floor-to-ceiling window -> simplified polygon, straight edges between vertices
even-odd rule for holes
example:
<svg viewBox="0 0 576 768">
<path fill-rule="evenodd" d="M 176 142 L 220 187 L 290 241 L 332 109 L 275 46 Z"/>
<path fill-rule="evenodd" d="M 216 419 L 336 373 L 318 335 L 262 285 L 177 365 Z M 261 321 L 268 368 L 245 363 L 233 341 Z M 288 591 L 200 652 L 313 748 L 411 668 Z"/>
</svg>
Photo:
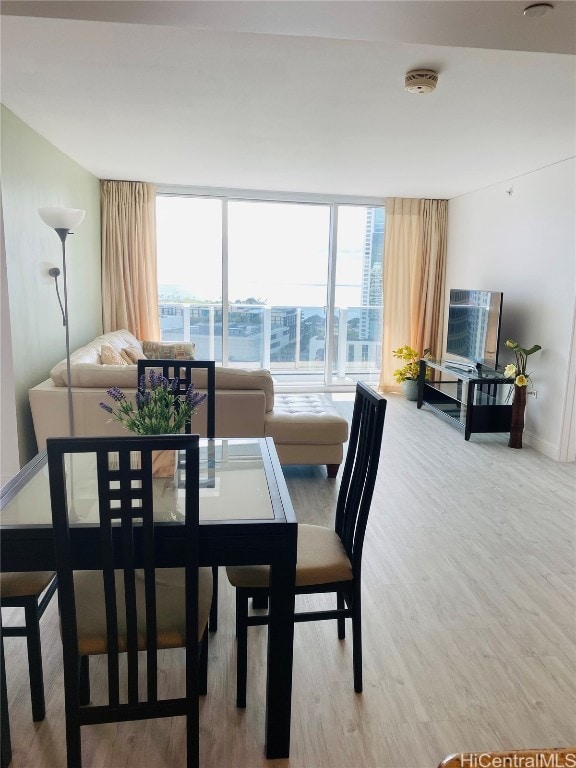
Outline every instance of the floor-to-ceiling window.
<svg viewBox="0 0 576 768">
<path fill-rule="evenodd" d="M 157 200 L 158 277 L 162 339 L 191 340 L 196 344 L 196 356 L 232 366 L 269 368 L 280 384 L 336 388 L 352 386 L 356 380 L 377 380 L 381 360 L 382 264 L 384 210 L 382 206 L 324 200 L 305 201 L 189 194 L 184 192 L 159 193 Z"/>
<path fill-rule="evenodd" d="M 161 333 L 164 340 L 193 340 L 196 345 L 196 358 L 222 360 L 222 207 L 221 200 L 187 196 L 157 196 L 157 254 Z"/>
<path fill-rule="evenodd" d="M 230 308 L 228 361 L 263 365 L 272 370 L 285 373 L 314 371 L 323 378 L 324 363 L 315 352 L 313 331 L 319 326 L 319 334 L 325 331 L 330 231 L 330 206 L 324 205 L 251 201 L 231 201 L 228 206 L 228 275 Z"/>
<path fill-rule="evenodd" d="M 335 380 L 370 378 L 380 370 L 381 357 L 382 309 L 382 282 L 384 207 L 338 205 L 336 209 L 337 225 L 335 264 L 335 290 L 332 314 L 333 318 L 332 335 L 333 340 L 332 375 Z"/>
</svg>

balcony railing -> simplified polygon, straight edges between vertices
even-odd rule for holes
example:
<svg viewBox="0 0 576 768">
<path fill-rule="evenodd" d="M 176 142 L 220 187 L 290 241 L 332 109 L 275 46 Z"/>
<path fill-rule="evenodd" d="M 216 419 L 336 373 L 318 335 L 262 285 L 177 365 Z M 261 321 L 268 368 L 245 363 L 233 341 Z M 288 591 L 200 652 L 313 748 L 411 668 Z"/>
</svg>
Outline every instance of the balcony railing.
<svg viewBox="0 0 576 768">
<path fill-rule="evenodd" d="M 221 304 L 197 304 L 160 302 L 160 321 L 162 340 L 191 341 L 196 345 L 196 358 L 201 359 L 212 359 L 225 365 L 268 368 L 276 375 L 294 378 L 314 375 L 314 380 L 319 381 L 326 377 L 340 381 L 371 377 L 379 372 L 381 361 L 382 306 L 371 306 L 336 308 L 334 314 L 334 336 L 332 342 L 332 365 L 326 365 L 327 307 L 276 306 L 257 304 L 234 303 L 229 306 L 226 337 L 223 344 L 223 320 Z"/>
</svg>

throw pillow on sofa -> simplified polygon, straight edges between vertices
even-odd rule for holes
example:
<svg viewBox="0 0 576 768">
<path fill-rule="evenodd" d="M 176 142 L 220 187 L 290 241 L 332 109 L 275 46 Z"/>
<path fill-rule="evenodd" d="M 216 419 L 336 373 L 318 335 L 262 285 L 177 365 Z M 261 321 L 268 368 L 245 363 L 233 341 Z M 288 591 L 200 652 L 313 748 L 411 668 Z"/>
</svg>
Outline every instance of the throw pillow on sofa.
<svg viewBox="0 0 576 768">
<path fill-rule="evenodd" d="M 100 353 L 101 359 L 103 365 L 116 365 L 125 366 L 129 364 L 116 349 L 110 345 L 102 344 Z"/>
<path fill-rule="evenodd" d="M 141 350 L 134 346 L 130 346 L 120 350 L 120 354 L 127 364 L 133 365 L 137 364 L 138 360 L 142 359 L 146 359 L 146 357 L 141 351 Z"/>
<path fill-rule="evenodd" d="M 145 358 L 154 360 L 155 359 L 195 360 L 195 344 L 190 342 L 169 342 L 147 341 L 141 341 L 142 347 Z"/>
</svg>

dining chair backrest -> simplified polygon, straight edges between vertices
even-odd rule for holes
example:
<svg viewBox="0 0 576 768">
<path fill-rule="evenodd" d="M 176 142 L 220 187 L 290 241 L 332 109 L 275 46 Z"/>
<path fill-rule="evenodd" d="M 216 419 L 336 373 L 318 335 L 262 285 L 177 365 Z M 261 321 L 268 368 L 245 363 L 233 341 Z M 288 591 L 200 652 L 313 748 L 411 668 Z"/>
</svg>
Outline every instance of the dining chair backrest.
<svg viewBox="0 0 576 768">
<path fill-rule="evenodd" d="M 169 380 L 178 379 L 176 395 L 183 398 L 191 384 L 198 388 L 206 389 L 207 426 L 206 437 L 215 438 L 215 362 L 210 360 L 140 359 L 137 363 L 137 370 L 138 384 L 140 384 L 142 376 L 146 376 L 149 370 L 162 371 L 162 375 Z M 202 375 L 202 387 L 198 385 L 194 375 L 196 371 L 205 371 L 205 375 Z M 185 426 L 185 432 L 189 435 L 193 429 L 189 420 Z"/>
<path fill-rule="evenodd" d="M 76 618 L 75 585 L 73 572 L 75 535 L 82 536 L 82 528 L 71 530 L 71 517 L 74 513 L 74 491 L 70 486 L 71 479 L 79 473 L 78 454 L 94 454 L 85 458 L 97 478 L 98 502 L 99 546 L 90 550 L 90 563 L 83 566 L 94 570 L 101 570 L 106 618 L 106 651 L 108 658 L 108 706 L 117 709 L 138 706 L 140 701 L 138 686 L 139 645 L 146 647 L 147 698 L 141 697 L 149 704 L 157 704 L 156 565 L 157 549 L 154 520 L 154 501 L 152 471 L 152 452 L 156 450 L 180 450 L 185 459 L 186 481 L 184 493 L 185 526 L 185 625 L 187 638 L 198 638 L 198 537 L 199 515 L 199 439 L 197 435 L 165 435 L 167 436 L 52 438 L 47 441 L 48 464 L 61 619 L 65 682 L 77 679 L 78 630 Z M 197 701 L 198 693 L 197 667 L 198 661 L 198 645 L 189 641 L 186 645 L 186 695 Z M 119 662 L 119 652 L 127 652 L 127 704 L 121 704 Z M 136 579 L 144 580 L 144 607 L 137 600 Z M 119 593 L 123 593 L 120 637 L 125 647 L 119 647 Z M 141 622 L 145 611 L 145 625 Z"/>
<path fill-rule="evenodd" d="M 206 360 L 140 359 L 137 364 L 138 386 L 145 384 L 148 377 L 147 372 L 153 370 L 157 371 L 161 370 L 164 377 L 169 380 L 178 379 L 178 383 L 175 396 L 183 399 L 191 383 L 197 388 L 206 390 L 206 438 L 215 438 L 215 361 Z M 216 631 L 217 627 L 218 599 L 218 568 L 213 565 L 213 599 L 210 617 L 210 631 Z M 184 427 L 185 433 L 189 434 L 193 428 L 192 420 L 188 420 Z M 194 432 L 197 430 L 194 424 Z"/>
<path fill-rule="evenodd" d="M 357 385 L 348 446 L 337 503 L 335 519 L 335 529 L 341 539 L 352 566 L 355 575 L 359 575 L 364 537 L 376 479 L 379 462 L 386 406 L 386 398 L 359 381 Z"/>
</svg>

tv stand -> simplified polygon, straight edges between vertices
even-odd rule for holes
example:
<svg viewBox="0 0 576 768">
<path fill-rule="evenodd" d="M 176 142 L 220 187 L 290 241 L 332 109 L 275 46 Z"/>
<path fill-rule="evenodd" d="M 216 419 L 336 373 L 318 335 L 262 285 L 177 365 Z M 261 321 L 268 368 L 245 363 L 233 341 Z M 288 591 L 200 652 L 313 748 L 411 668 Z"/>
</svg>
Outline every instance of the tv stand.
<svg viewBox="0 0 576 768">
<path fill-rule="evenodd" d="M 509 391 L 508 387 L 513 384 L 513 380 L 494 370 L 478 365 L 423 358 L 419 364 L 418 390 L 417 407 L 428 406 L 437 414 L 455 426 L 464 430 L 465 440 L 469 440 L 471 433 L 510 432 L 511 402 L 507 402 Z M 450 380 L 444 379 L 442 373 L 451 376 Z M 433 377 L 429 380 L 426 379 L 427 372 Z"/>
<path fill-rule="evenodd" d="M 463 362 L 453 361 L 449 360 L 444 363 L 445 368 L 450 368 L 467 371 L 468 372 L 473 372 L 478 369 L 471 363 L 467 362 Z"/>
</svg>

